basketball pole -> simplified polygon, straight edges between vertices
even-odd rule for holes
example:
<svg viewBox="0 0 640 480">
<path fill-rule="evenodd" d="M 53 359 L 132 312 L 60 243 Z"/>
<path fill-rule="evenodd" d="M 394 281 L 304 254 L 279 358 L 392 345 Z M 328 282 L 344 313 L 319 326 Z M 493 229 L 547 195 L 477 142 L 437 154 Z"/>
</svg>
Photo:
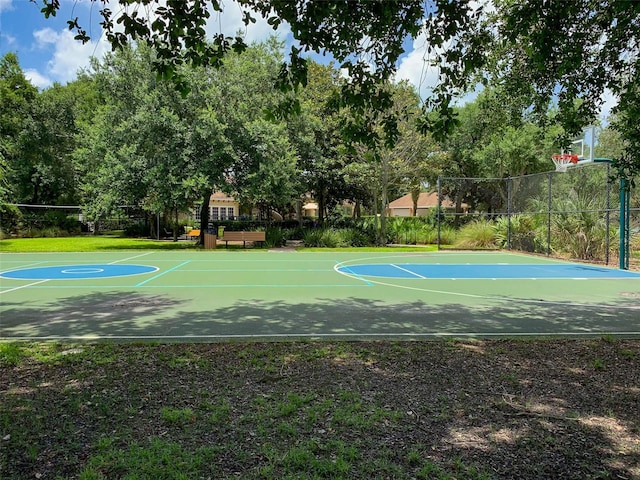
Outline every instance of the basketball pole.
<svg viewBox="0 0 640 480">
<path fill-rule="evenodd" d="M 629 265 L 630 231 L 629 227 L 630 219 L 630 188 L 626 178 L 620 176 L 619 199 L 619 268 L 623 270 L 629 270 Z M 612 164 L 612 159 L 606 158 L 593 158 L 593 162 L 598 163 L 605 163 Z"/>
<path fill-rule="evenodd" d="M 620 182 L 620 252 L 619 259 L 620 269 L 629 270 L 629 255 L 630 233 L 629 225 L 630 219 L 630 190 L 626 178 L 621 178 Z"/>
</svg>

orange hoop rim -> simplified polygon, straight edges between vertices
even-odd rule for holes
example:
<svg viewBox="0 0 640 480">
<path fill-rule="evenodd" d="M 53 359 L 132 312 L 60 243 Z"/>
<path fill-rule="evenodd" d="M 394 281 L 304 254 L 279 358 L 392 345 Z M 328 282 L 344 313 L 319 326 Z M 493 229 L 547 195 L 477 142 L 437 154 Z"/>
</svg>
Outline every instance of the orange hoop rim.
<svg viewBox="0 0 640 480">
<path fill-rule="evenodd" d="M 554 154 L 552 155 L 552 159 L 556 162 L 564 163 L 566 164 L 570 163 L 577 164 L 579 160 L 579 156 L 575 154 L 570 154 L 564 153 L 566 154 Z"/>
</svg>

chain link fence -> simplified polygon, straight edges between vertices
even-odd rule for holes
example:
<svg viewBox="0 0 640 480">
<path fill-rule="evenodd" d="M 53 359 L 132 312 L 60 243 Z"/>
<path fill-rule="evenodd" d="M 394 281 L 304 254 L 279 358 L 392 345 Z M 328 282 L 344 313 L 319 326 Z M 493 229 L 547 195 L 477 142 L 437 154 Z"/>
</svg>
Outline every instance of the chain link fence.
<svg viewBox="0 0 640 480">
<path fill-rule="evenodd" d="M 459 231 L 471 225 L 490 227 L 494 233 L 493 247 L 503 249 L 542 254 L 606 264 L 617 264 L 620 247 L 620 187 L 618 181 L 612 178 L 611 164 L 591 162 L 577 165 L 562 173 L 554 171 L 516 177 L 496 178 L 472 178 L 440 177 L 438 183 L 439 202 L 450 201 L 457 205 L 454 213 L 449 211 L 438 216 L 438 230 L 452 227 Z M 632 262 L 638 263 L 640 259 L 640 193 L 637 188 L 631 188 L 629 218 L 625 219 L 627 249 Z"/>
</svg>

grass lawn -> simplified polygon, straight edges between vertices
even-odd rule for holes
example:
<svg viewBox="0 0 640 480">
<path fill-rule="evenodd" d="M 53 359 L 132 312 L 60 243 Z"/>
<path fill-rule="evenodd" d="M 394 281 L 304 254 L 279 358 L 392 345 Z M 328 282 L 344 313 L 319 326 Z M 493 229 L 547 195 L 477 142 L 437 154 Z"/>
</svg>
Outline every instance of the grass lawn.
<svg viewBox="0 0 640 480">
<path fill-rule="evenodd" d="M 130 238 L 122 238 L 114 236 L 80 236 L 76 237 L 42 238 L 31 238 L 9 239 L 0 240 L 0 252 L 84 252 L 110 250 L 146 250 L 195 248 L 195 242 L 191 241 L 174 242 L 170 240 L 158 240 Z"/>
<path fill-rule="evenodd" d="M 640 479 L 640 341 L 606 337 L 592 340 L 534 339 L 392 342 L 242 342 L 199 344 L 103 343 L 3 343 L 0 338 L 0 480 L 41 479 L 404 479 Z M 97 237 L 73 239 L 2 240 L 1 251 L 78 251 L 150 248 L 190 248 L 170 242 Z"/>
<path fill-rule="evenodd" d="M 79 236 L 75 237 L 45 238 L 25 238 L 0 240 L 0 252 L 83 252 L 113 250 L 176 250 L 200 248 L 195 246 L 195 241 L 184 241 L 174 242 L 170 240 L 157 240 L 133 238 L 123 238 L 115 236 Z M 405 252 L 418 251 L 434 251 L 438 248 L 432 244 L 427 246 L 413 246 L 391 247 L 361 247 L 328 249 L 314 248 L 304 249 L 308 251 L 377 251 Z M 229 245 L 230 249 L 244 248 L 242 243 Z M 217 248 L 225 248 L 221 243 Z"/>
</svg>

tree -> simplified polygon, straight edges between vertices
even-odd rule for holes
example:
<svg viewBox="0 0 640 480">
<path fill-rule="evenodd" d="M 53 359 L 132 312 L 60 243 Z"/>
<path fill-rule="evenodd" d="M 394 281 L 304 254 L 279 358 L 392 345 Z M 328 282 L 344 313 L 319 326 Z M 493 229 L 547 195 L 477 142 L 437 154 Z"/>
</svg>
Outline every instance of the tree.
<svg viewBox="0 0 640 480">
<path fill-rule="evenodd" d="M 87 125 L 87 141 L 83 154 L 86 159 L 98 160 L 98 165 L 91 166 L 85 161 L 87 178 L 86 197 L 94 214 L 104 215 L 119 205 L 138 205 L 151 216 L 159 214 L 176 218 L 178 214 L 200 204 L 202 235 L 208 226 L 209 200 L 213 190 L 220 189 L 270 208 L 281 208 L 284 202 L 299 194 L 297 189 L 296 158 L 283 124 L 264 122 L 264 111 L 280 101 L 271 83 L 277 72 L 281 43 L 274 41 L 249 47 L 243 55 L 229 55 L 224 65 L 217 69 L 207 67 L 187 68 L 181 74 L 189 86 L 189 93 L 183 96 L 165 82 L 158 81 L 152 69 L 155 52 L 143 44 L 134 49 L 129 48 L 108 56 L 103 62 L 95 64 L 95 80 L 105 104 L 93 125 Z"/>
<path fill-rule="evenodd" d="M 378 243 L 382 244 L 386 243 L 386 213 L 390 197 L 402 192 L 420 190 L 424 182 L 435 177 L 434 162 L 439 159 L 438 153 L 441 149 L 431 137 L 420 133 L 415 128 L 416 118 L 420 115 L 419 99 L 414 89 L 405 82 L 398 84 L 386 84 L 378 87 L 388 90 L 393 102 L 391 113 L 397 118 L 402 120 L 398 123 L 398 140 L 391 145 L 379 141 L 375 147 L 368 144 L 361 144 L 355 151 L 360 157 L 355 163 L 364 161 L 364 165 L 349 165 L 344 169 L 350 177 L 360 177 L 360 182 L 367 186 L 373 198 L 374 212 L 379 220 Z M 372 129 L 383 128 L 385 118 L 374 111 L 369 112 Z"/>
<path fill-rule="evenodd" d="M 557 98 L 558 119 L 568 135 L 576 134 L 583 127 L 593 122 L 602 103 L 603 94 L 608 90 L 621 100 L 615 109 L 618 114 L 615 125 L 627 143 L 625 154 L 614 161 L 618 171 L 623 177 L 630 178 L 640 171 L 640 136 L 637 130 L 640 108 L 637 86 L 639 80 L 637 43 L 640 39 L 640 2 L 576 0 L 558 2 L 523 2 L 515 0 L 495 1 L 496 10 L 489 18 L 492 29 L 494 52 L 486 66 L 493 77 L 499 78 L 511 93 L 530 97 L 534 111 L 544 119 L 550 101 Z"/>
<path fill-rule="evenodd" d="M 76 123 L 77 103 L 81 100 L 76 97 L 77 89 L 72 86 L 64 86 L 56 84 L 38 95 L 32 103 L 30 110 L 24 121 L 23 129 L 17 137 L 18 155 L 12 164 L 11 179 L 16 201 L 34 204 L 77 204 L 79 200 L 78 180 L 72 154 L 75 148 L 77 130 Z"/>
<path fill-rule="evenodd" d="M 328 210 L 345 199 L 353 197 L 353 192 L 341 173 L 343 157 L 341 150 L 343 142 L 340 122 L 344 112 L 332 108 L 331 102 L 340 89 L 343 82 L 333 64 L 322 65 L 310 61 L 308 71 L 308 84 L 296 94 L 301 109 L 298 114 L 287 118 L 290 138 L 298 153 L 299 161 L 298 166 L 304 186 L 303 194 L 311 194 L 318 204 L 318 222 L 323 225 Z"/>
<path fill-rule="evenodd" d="M 245 158 L 247 173 L 241 176 L 236 176 L 234 185 L 239 199 L 251 205 L 258 206 L 265 214 L 266 218 L 270 219 L 272 209 L 281 213 L 287 210 L 293 199 L 300 197 L 300 176 L 297 167 L 297 155 L 289 140 L 285 125 L 269 122 L 265 120 L 256 120 L 245 126 L 252 145 Z"/>
<path fill-rule="evenodd" d="M 617 126 L 627 141 L 628 154 L 616 161 L 620 173 L 629 176 L 639 172 L 640 137 L 634 129 L 640 118 L 637 45 L 640 40 L 640 2 L 605 0 L 530 1 L 512 0 L 494 0 L 491 8 L 484 10 L 481 3 L 470 0 L 397 0 L 310 1 L 238 0 L 248 26 L 255 21 L 256 12 L 275 27 L 287 21 L 298 44 L 292 48 L 289 64 L 281 68 L 279 80 L 281 88 L 290 89 L 305 83 L 307 63 L 302 56 L 307 50 L 332 54 L 347 71 L 350 80 L 341 89 L 341 103 L 361 113 L 368 109 L 385 110 L 391 105 L 390 96 L 375 87 L 393 76 L 405 38 L 422 35 L 428 47 L 429 62 L 439 68 L 440 82 L 427 100 L 423 127 L 441 133 L 449 131 L 455 125 L 454 102 L 457 95 L 488 81 L 502 84 L 513 94 L 527 99 L 541 121 L 545 121 L 549 103 L 557 99 L 560 121 L 569 136 L 592 122 L 601 104 L 602 94 L 608 89 L 622 100 L 616 110 L 621 113 Z M 125 45 L 128 34 L 138 41 L 156 45 L 159 53 L 156 69 L 164 76 L 171 76 L 183 62 L 199 65 L 219 65 L 230 50 L 240 51 L 247 48 L 241 38 L 227 38 L 219 34 L 210 45 L 203 27 L 211 11 L 224 11 L 224 3 L 217 0 L 170 1 L 163 5 L 157 0 L 118 0 L 119 8 L 100 8 L 108 38 L 115 48 Z M 80 42 L 89 40 L 81 19 L 75 18 L 68 22 Z M 352 135 L 362 141 L 374 141 L 364 122 L 359 122 L 359 128 L 351 131 Z M 44 15 L 55 15 L 61 8 L 61 0 L 44 0 Z M 397 124 L 391 114 L 385 123 L 389 141 L 397 137 Z M 136 5 L 154 8 L 154 15 L 143 15 Z M 116 25 L 122 25 L 124 32 L 117 31 Z"/>
<path fill-rule="evenodd" d="M 460 180 L 449 181 L 441 185 L 443 193 L 452 199 L 459 213 L 464 202 L 472 208 L 480 206 L 490 212 L 503 211 L 507 201 L 507 191 L 503 188 L 504 182 L 482 182 L 462 180 L 469 177 L 480 178 L 504 178 L 535 173 L 550 170 L 550 156 L 561 148 L 555 142 L 562 132 L 560 127 L 547 120 L 550 125 L 542 128 L 533 122 L 528 113 L 523 110 L 520 98 L 509 98 L 504 89 L 498 87 L 484 89 L 474 101 L 458 108 L 458 124 L 444 144 L 450 156 L 442 171 L 443 176 L 460 178 Z M 549 111 L 547 115 L 551 118 L 555 112 Z"/>
<path fill-rule="evenodd" d="M 382 112 L 393 103 L 387 92 L 375 86 L 390 79 L 395 72 L 405 39 L 424 33 L 433 49 L 456 45 L 460 52 L 445 56 L 447 61 L 462 66 L 478 64 L 482 58 L 484 35 L 475 38 L 471 33 L 478 30 L 482 9 L 473 7 L 474 2 L 441 0 L 426 3 L 422 0 L 382 0 L 322 1 L 236 0 L 242 10 L 244 23 L 248 28 L 259 14 L 275 28 L 284 22 L 288 23 L 297 45 L 292 47 L 288 63 L 282 63 L 277 82 L 282 91 L 290 91 L 307 82 L 307 62 L 303 55 L 310 51 L 329 54 L 348 72 L 349 81 L 341 87 L 340 103 L 359 113 L 374 109 Z M 101 6 L 99 10 L 106 36 L 114 49 L 123 48 L 132 37 L 136 42 L 150 44 L 158 52 L 155 67 L 162 77 L 171 77 L 184 92 L 189 86 L 180 75 L 180 66 L 185 63 L 198 66 L 221 66 L 228 53 L 245 51 L 247 47 L 241 36 L 227 37 L 218 33 L 210 42 L 204 27 L 212 12 L 222 12 L 225 7 L 219 0 L 190 0 L 161 2 L 157 0 L 117 0 L 118 6 Z M 367 128 L 365 116 L 354 115 L 359 128 L 351 130 L 352 138 L 370 143 L 376 135 Z M 75 17 L 68 21 L 69 28 L 76 32 L 76 39 L 85 43 L 90 39 L 85 28 L 86 20 Z M 61 0 L 44 0 L 44 16 L 56 15 L 61 9 Z M 388 142 L 394 141 L 398 134 L 394 118 L 390 115 L 385 123 Z M 439 92 L 434 105 L 442 105 L 447 113 L 452 96 L 449 92 Z M 461 86 L 465 77 L 451 69 L 444 72 L 455 79 L 456 89 Z M 288 106 L 297 108 L 295 101 Z"/>
<path fill-rule="evenodd" d="M 0 59 L 0 109 L 0 200 L 3 200 L 9 196 L 11 182 L 8 181 L 8 176 L 11 172 L 11 168 L 17 164 L 20 156 L 18 139 L 26 124 L 32 104 L 37 97 L 38 91 L 26 78 L 19 64 L 17 55 L 13 53 L 8 53 Z"/>
<path fill-rule="evenodd" d="M 184 98 L 166 83 L 158 81 L 151 67 L 155 52 L 141 44 L 136 50 L 126 49 L 94 65 L 96 84 L 105 103 L 93 125 L 87 126 L 85 148 L 83 152 L 86 178 L 85 192 L 89 213 L 97 217 L 103 216 L 117 209 L 119 205 L 132 205 L 140 207 L 151 217 L 157 215 L 173 218 L 192 207 L 198 202 L 208 203 L 213 188 L 223 183 L 225 170 L 232 162 L 232 151 L 224 133 L 225 129 L 213 107 L 219 103 L 221 98 L 220 89 L 211 83 L 204 69 L 187 72 L 192 92 Z M 149 222 L 153 229 L 156 222 Z M 174 228 L 174 240 L 178 230 Z"/>
</svg>

